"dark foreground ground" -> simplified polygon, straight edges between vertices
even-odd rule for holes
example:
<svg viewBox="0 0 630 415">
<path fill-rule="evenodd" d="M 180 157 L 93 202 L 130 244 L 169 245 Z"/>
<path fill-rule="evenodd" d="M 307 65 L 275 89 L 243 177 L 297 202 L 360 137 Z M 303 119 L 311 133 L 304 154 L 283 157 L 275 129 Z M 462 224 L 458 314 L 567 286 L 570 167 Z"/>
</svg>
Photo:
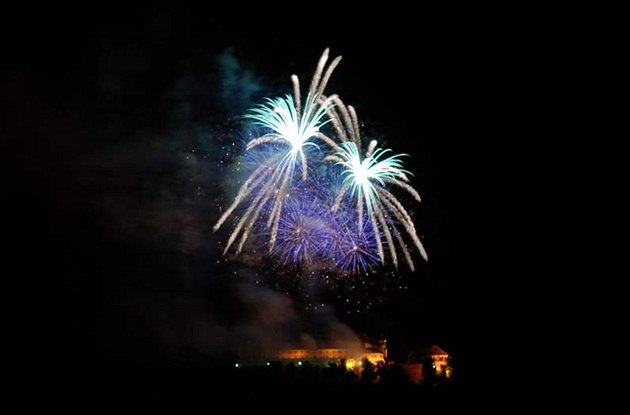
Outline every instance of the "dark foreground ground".
<svg viewBox="0 0 630 415">
<path fill-rule="evenodd" d="M 403 379 L 389 379 L 383 384 L 364 384 L 355 380 L 314 379 L 303 373 L 293 377 L 279 376 L 277 371 L 251 368 L 206 367 L 202 366 L 178 367 L 156 364 L 135 367 L 111 365 L 96 372 L 90 372 L 87 366 L 83 373 L 64 374 L 64 380 L 49 383 L 49 388 L 44 390 L 51 393 L 55 401 L 72 406 L 82 406 L 105 408 L 136 408 L 144 410 L 172 408 L 178 411 L 186 411 L 190 408 L 198 408 L 208 412 L 220 411 L 237 412 L 244 410 L 271 410 L 275 413 L 316 412 L 333 412 L 346 411 L 372 413 L 376 411 L 392 411 L 409 410 L 434 413 L 448 412 L 458 406 L 463 394 L 462 384 L 455 379 L 436 386 L 412 384 Z"/>
</svg>

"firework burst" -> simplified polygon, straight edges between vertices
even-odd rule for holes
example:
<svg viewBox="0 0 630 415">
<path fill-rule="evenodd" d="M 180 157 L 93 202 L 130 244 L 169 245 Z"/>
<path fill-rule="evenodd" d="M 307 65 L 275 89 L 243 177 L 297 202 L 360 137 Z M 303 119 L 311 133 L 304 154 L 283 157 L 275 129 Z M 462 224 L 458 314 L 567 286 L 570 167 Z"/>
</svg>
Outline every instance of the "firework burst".
<svg viewBox="0 0 630 415">
<path fill-rule="evenodd" d="M 327 113 L 333 126 L 342 143 L 331 145 L 335 153 L 325 158 L 343 167 L 344 180 L 332 209 L 337 212 L 344 197 L 351 190 L 350 194 L 356 201 L 356 208 L 358 212 L 358 224 L 356 232 L 360 235 L 364 230 L 364 214 L 371 225 L 380 262 L 385 264 L 384 237 L 394 266 L 398 268 L 398 257 L 395 246 L 399 246 L 409 267 L 413 271 L 415 267 L 409 250 L 398 228 L 401 224 L 424 260 L 428 259 L 426 252 L 417 234 L 413 220 L 400 201 L 388 190 L 391 186 L 403 189 L 419 202 L 421 201 L 419 193 L 409 184 L 408 171 L 404 169 L 401 158 L 404 154 L 393 155 L 385 157 L 391 150 L 378 148 L 376 140 L 371 140 L 364 154 L 361 154 L 360 145 L 361 141 L 358 118 L 353 106 L 346 106 L 336 95 L 328 98 L 334 102 L 336 109 L 332 109 Z"/>
<path fill-rule="evenodd" d="M 293 93 L 280 98 L 268 99 L 245 115 L 263 134 L 248 142 L 246 152 L 258 157 L 252 172 L 239 189 L 231 205 L 225 210 L 213 228 L 216 232 L 241 205 L 236 222 L 224 249 L 225 255 L 237 240 L 236 253 L 240 253 L 254 229 L 264 240 L 269 253 L 284 266 L 288 264 L 353 273 L 366 272 L 375 264 L 386 264 L 386 252 L 397 269 L 401 252 L 410 269 L 415 270 L 412 254 L 414 246 L 425 261 L 427 256 L 410 214 L 393 192 L 401 189 L 420 203 L 420 195 L 411 185 L 402 159 L 406 154 L 394 154 L 388 149 L 380 148 L 374 139 L 363 150 L 359 119 L 354 107 L 345 105 L 338 95 L 325 96 L 324 91 L 330 77 L 342 57 L 337 57 L 327 66 L 329 52 L 327 48 L 320 58 L 306 95 L 306 100 L 302 102 L 298 77 L 291 75 Z"/>
<path fill-rule="evenodd" d="M 285 211 L 281 217 L 277 240 L 272 255 L 282 265 L 293 265 L 313 271 L 317 271 L 327 269 L 352 273 L 367 272 L 379 261 L 375 253 L 375 240 L 372 228 L 365 225 L 361 232 L 356 232 L 358 214 L 351 201 L 345 201 L 339 209 L 333 209 L 337 189 L 341 180 L 335 172 L 325 172 L 318 170 L 317 180 L 305 182 L 293 189 L 290 196 L 285 201 Z"/>
<path fill-rule="evenodd" d="M 271 231 L 269 242 L 269 253 L 273 250 L 276 240 L 282 214 L 284 201 L 288 194 L 294 174 L 296 163 L 301 162 L 301 178 L 305 180 L 308 173 L 305 147 L 314 144 L 308 140 L 317 137 L 324 116 L 331 105 L 331 100 L 320 98 L 333 71 L 342 57 L 335 58 L 327 68 L 328 48 L 320 58 L 309 88 L 304 108 L 302 108 L 299 82 L 297 75 L 290 76 L 293 86 L 293 96 L 288 95 L 284 98 L 268 99 L 266 103 L 253 110 L 246 117 L 253 120 L 254 124 L 269 132 L 247 143 L 247 151 L 266 143 L 281 144 L 282 149 L 271 155 L 255 170 L 240 188 L 232 204 L 223 214 L 212 229 L 216 232 L 242 202 L 249 201 L 249 206 L 239 220 L 229 238 L 224 251 L 224 255 L 240 235 L 236 253 L 240 253 L 255 224 L 263 212 L 269 212 L 266 224 Z"/>
<path fill-rule="evenodd" d="M 285 209 L 280 221 L 276 244 L 271 254 L 283 265 L 296 265 L 314 268 L 322 261 L 322 254 L 326 249 L 325 236 L 333 231 L 334 224 L 330 212 L 316 193 L 311 189 L 304 187 L 300 189 L 294 189 L 290 197 L 286 199 L 284 205 Z"/>
</svg>

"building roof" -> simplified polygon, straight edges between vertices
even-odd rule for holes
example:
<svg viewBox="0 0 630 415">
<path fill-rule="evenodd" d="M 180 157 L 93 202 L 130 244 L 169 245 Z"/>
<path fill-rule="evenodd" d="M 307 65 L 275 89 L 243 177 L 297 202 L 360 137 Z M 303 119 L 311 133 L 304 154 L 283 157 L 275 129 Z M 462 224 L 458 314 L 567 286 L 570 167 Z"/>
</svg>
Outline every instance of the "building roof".
<svg viewBox="0 0 630 415">
<path fill-rule="evenodd" d="M 443 350 L 437 346 L 436 345 L 432 345 L 428 350 L 428 354 L 431 355 L 447 355 L 448 357 L 448 353 Z"/>
</svg>

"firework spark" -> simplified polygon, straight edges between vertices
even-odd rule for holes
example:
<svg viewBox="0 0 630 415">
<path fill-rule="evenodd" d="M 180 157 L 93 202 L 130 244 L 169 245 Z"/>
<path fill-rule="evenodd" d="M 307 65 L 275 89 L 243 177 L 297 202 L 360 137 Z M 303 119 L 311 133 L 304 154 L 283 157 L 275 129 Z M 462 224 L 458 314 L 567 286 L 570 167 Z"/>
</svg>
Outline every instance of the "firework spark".
<svg viewBox="0 0 630 415">
<path fill-rule="evenodd" d="M 325 245 L 326 235 L 333 231 L 334 224 L 329 211 L 312 188 L 304 186 L 299 189 L 294 189 L 290 197 L 286 199 L 284 205 L 285 209 L 281 216 L 279 229 L 277 237 L 277 241 L 272 254 L 283 265 L 298 265 L 312 268 L 321 262 L 321 255 L 326 249 Z"/>
<path fill-rule="evenodd" d="M 282 265 L 292 265 L 313 271 L 326 269 L 351 273 L 368 272 L 378 261 L 375 252 L 375 241 L 372 229 L 365 226 L 361 232 L 357 233 L 356 228 L 358 217 L 356 209 L 349 200 L 339 209 L 334 212 L 332 208 L 335 201 L 335 190 L 341 181 L 337 172 L 333 173 L 318 171 L 317 181 L 308 181 L 293 189 L 290 197 L 285 200 L 285 210 L 281 218 L 276 245 L 271 255 Z"/>
<path fill-rule="evenodd" d="M 359 213 L 351 202 L 334 211 L 330 207 L 329 210 L 334 216 L 336 225 L 335 232 L 326 235 L 326 257 L 329 263 L 334 264 L 333 269 L 337 271 L 341 270 L 353 274 L 370 271 L 374 265 L 378 264 L 379 260 L 376 254 L 376 239 L 371 226 L 366 222 L 359 221 Z M 357 228 L 358 221 L 361 228 Z"/>
<path fill-rule="evenodd" d="M 239 190 L 232 204 L 223 214 L 212 229 L 216 232 L 232 214 L 238 206 L 248 200 L 249 206 L 239 220 L 229 238 L 224 251 L 224 255 L 240 235 L 240 241 L 237 247 L 237 254 L 240 253 L 254 226 L 263 212 L 268 212 L 267 227 L 272 230 L 268 243 L 270 252 L 274 249 L 283 210 L 284 201 L 288 195 L 294 174 L 296 164 L 301 163 L 301 179 L 306 180 L 308 171 L 305 147 L 317 145 L 308 140 L 318 137 L 319 129 L 323 124 L 322 119 L 332 104 L 331 100 L 321 98 L 329 78 L 341 59 L 340 56 L 334 59 L 327 68 L 328 48 L 320 58 L 309 88 L 305 104 L 302 109 L 299 81 L 297 75 L 292 75 L 293 96 L 288 95 L 284 98 L 268 99 L 266 103 L 253 110 L 246 117 L 253 120 L 254 124 L 269 132 L 249 142 L 246 147 L 248 151 L 264 143 L 277 144 L 280 149 L 261 164 L 250 176 Z"/>
<path fill-rule="evenodd" d="M 381 232 L 385 238 L 393 264 L 398 268 L 397 244 L 400 248 L 410 269 L 415 270 L 410 252 L 397 226 L 401 224 L 424 260 L 428 259 L 426 252 L 417 234 L 413 220 L 400 201 L 388 190 L 389 186 L 399 187 L 407 192 L 417 201 L 421 201 L 419 193 L 409 184 L 408 171 L 404 169 L 401 158 L 404 154 L 385 156 L 392 150 L 377 148 L 377 141 L 372 139 L 362 157 L 360 147 L 361 142 L 358 118 L 352 105 L 347 107 L 337 96 L 330 96 L 336 108 L 328 111 L 331 122 L 342 141 L 341 145 L 331 145 L 335 153 L 325 158 L 344 167 L 344 180 L 332 209 L 337 212 L 344 197 L 350 189 L 351 195 L 356 201 L 356 208 L 358 212 L 358 233 L 363 232 L 364 209 L 366 216 L 372 227 L 379 259 L 381 263 L 385 264 L 385 256 Z"/>
</svg>

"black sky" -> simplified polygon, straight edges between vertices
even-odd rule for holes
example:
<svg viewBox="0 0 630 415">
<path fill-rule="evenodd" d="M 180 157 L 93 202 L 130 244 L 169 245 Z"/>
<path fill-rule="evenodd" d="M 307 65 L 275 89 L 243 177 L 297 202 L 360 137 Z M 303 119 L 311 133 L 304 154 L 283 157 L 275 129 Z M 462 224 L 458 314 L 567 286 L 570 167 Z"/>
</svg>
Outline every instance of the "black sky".
<svg viewBox="0 0 630 415">
<path fill-rule="evenodd" d="M 3 165 L 7 170 L 3 192 L 10 214 L 4 216 L 12 244 L 8 256 L 15 260 L 21 306 L 16 311 L 30 322 L 18 327 L 34 361 L 52 355 L 79 368 L 85 362 L 105 366 L 195 360 L 196 354 L 224 353 L 229 341 L 217 341 L 229 326 L 255 337 L 235 303 L 244 306 L 239 281 L 225 281 L 226 266 L 215 264 L 220 255 L 213 251 L 219 237 L 210 233 L 215 201 L 226 199 L 216 166 L 199 158 L 202 151 L 215 161 L 222 145 L 232 142 L 230 110 L 217 101 L 221 78 L 217 56 L 229 49 L 244 69 L 252 72 L 262 88 L 259 94 L 283 91 L 292 72 L 307 80 L 323 48 L 330 47 L 332 56 L 344 55 L 330 85 L 348 103 L 353 103 L 368 127 L 383 134 L 393 149 L 412 155 L 407 167 L 415 173 L 414 183 L 425 199 L 418 212 L 430 259 L 417 275 L 407 276 L 408 293 L 387 295 L 395 303 L 378 316 L 400 348 L 435 342 L 452 353 L 464 368 L 473 360 L 473 350 L 479 350 L 493 303 L 488 279 L 501 267 L 508 273 L 509 248 L 501 236 L 510 222 L 503 219 L 505 204 L 495 178 L 510 162 L 510 150 L 501 137 L 510 133 L 508 100 L 522 68 L 512 52 L 518 45 L 501 35 L 510 31 L 480 15 L 452 10 L 431 10 L 413 16 L 401 9 L 370 19 L 325 15 L 317 20 L 299 15 L 289 22 L 276 17 L 253 22 L 209 9 L 52 10 L 16 14 L 16 25 L 7 27 L 8 51 L 2 67 L 3 123 Z M 343 317 L 341 305 L 326 320 L 347 323 L 357 330 L 379 324 Z M 197 152 L 194 165 L 184 161 L 194 148 Z M 318 330 L 318 324 L 301 322 L 303 329 Z M 238 267 L 249 284 L 248 271 Z M 199 185 L 204 195 L 195 197 Z"/>
</svg>

